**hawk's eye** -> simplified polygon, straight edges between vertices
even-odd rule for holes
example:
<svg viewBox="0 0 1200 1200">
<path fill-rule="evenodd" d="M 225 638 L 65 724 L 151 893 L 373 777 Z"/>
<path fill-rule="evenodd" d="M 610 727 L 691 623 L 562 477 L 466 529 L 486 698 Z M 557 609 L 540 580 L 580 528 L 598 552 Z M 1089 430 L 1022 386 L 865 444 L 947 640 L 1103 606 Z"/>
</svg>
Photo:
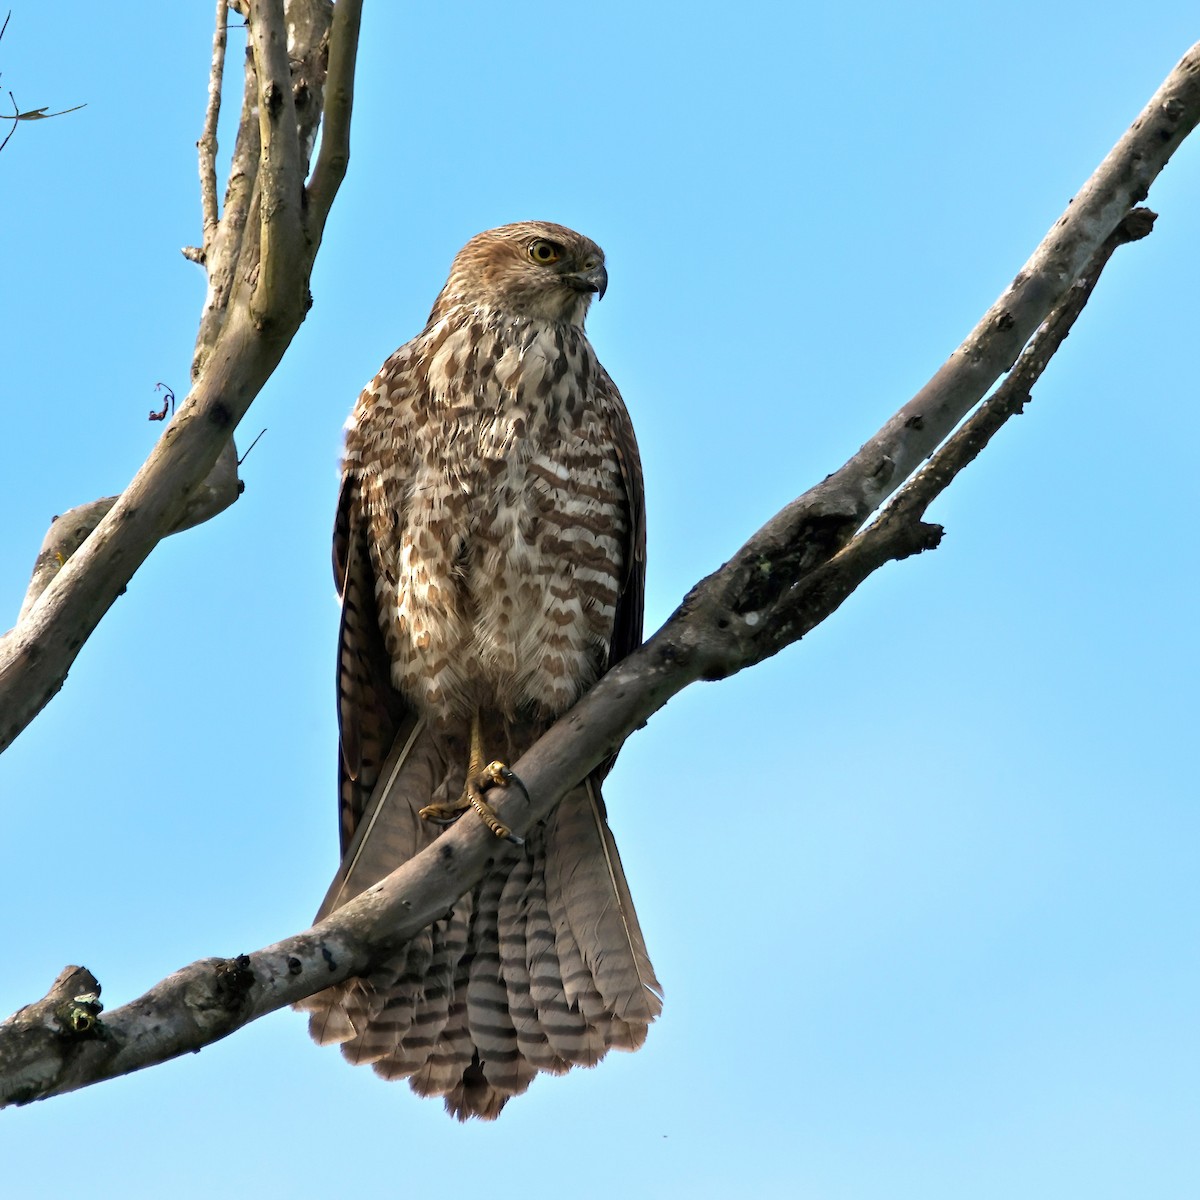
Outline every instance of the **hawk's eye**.
<svg viewBox="0 0 1200 1200">
<path fill-rule="evenodd" d="M 539 239 L 530 244 L 528 252 L 531 258 L 536 262 L 543 265 L 548 265 L 558 262 L 561 256 L 561 248 L 554 243 L 547 240 Z"/>
</svg>

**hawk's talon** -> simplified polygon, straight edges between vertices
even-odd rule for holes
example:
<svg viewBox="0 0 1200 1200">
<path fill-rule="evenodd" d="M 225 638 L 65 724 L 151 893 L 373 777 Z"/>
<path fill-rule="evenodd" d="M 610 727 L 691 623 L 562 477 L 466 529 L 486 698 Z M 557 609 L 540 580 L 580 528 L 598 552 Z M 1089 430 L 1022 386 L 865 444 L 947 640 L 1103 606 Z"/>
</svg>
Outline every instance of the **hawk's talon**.
<svg viewBox="0 0 1200 1200">
<path fill-rule="evenodd" d="M 419 817 L 444 825 L 452 824 L 468 808 L 473 808 L 492 834 L 515 845 L 523 845 L 525 840 L 516 835 L 505 825 L 484 798 L 484 792 L 493 787 L 506 787 L 515 782 L 528 799 L 527 790 L 511 769 L 502 761 L 494 760 L 484 766 L 481 731 L 477 712 L 471 722 L 469 760 L 462 795 L 454 804 L 431 804 L 419 809 Z"/>
<path fill-rule="evenodd" d="M 456 822 L 469 805 L 466 801 L 455 805 L 431 804 L 420 809 L 418 814 L 421 818 L 443 826 L 448 826 Z"/>
<path fill-rule="evenodd" d="M 524 839 L 512 833 L 512 831 L 498 819 L 491 808 L 481 801 L 477 803 L 472 799 L 472 804 L 483 822 L 497 838 L 508 841 L 515 845 L 524 845 Z"/>
<path fill-rule="evenodd" d="M 505 763 L 497 760 L 490 763 L 479 774 L 478 783 L 481 791 L 490 786 L 499 786 L 506 787 L 517 777 Z"/>
<path fill-rule="evenodd" d="M 466 781 L 462 797 L 454 804 L 432 804 L 422 807 L 418 813 L 421 818 L 443 826 L 454 824 L 468 808 L 474 809 L 487 827 L 496 837 L 517 845 L 524 845 L 524 839 L 514 834 L 508 826 L 504 824 L 483 797 L 484 788 L 507 787 L 514 781 L 525 792 L 524 786 L 512 771 L 504 763 L 494 762 Z"/>
<path fill-rule="evenodd" d="M 523 845 L 523 839 L 512 833 L 511 829 L 500 820 L 495 812 L 483 797 L 484 791 L 493 787 L 507 787 L 517 777 L 507 765 L 497 759 L 468 776 L 465 789 L 465 798 L 478 814 L 484 823 L 495 836 L 516 845 Z"/>
</svg>

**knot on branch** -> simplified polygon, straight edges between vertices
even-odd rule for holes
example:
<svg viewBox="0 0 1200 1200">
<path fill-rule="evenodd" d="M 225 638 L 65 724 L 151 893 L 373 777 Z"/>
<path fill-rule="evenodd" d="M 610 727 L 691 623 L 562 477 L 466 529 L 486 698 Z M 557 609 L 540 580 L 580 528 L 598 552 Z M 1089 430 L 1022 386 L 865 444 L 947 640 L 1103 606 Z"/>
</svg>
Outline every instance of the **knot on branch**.
<svg viewBox="0 0 1200 1200">
<path fill-rule="evenodd" d="M 1159 215 L 1146 207 L 1136 207 L 1126 214 L 1117 227 L 1117 234 L 1122 242 L 1130 242 L 1142 239 L 1150 234 Z"/>
<path fill-rule="evenodd" d="M 267 81 L 264 91 L 267 112 L 272 121 L 277 120 L 283 108 L 284 102 L 284 90 L 275 80 Z"/>
<path fill-rule="evenodd" d="M 857 527 L 857 520 L 842 514 L 810 514 L 801 520 L 778 547 L 757 551 L 738 567 L 728 609 L 740 616 L 768 609 L 803 575 L 828 559 L 845 545 Z"/>
<path fill-rule="evenodd" d="M 1024 407 L 1032 400 L 1031 392 L 1027 389 L 1001 387 L 985 401 L 984 406 L 998 417 L 1003 418 L 1023 414 Z M 980 449 L 986 444 L 986 438 L 981 434 L 972 438 L 969 444 Z"/>
<path fill-rule="evenodd" d="M 65 1064 L 82 1042 L 105 1037 L 106 1030 L 97 1018 L 103 1007 L 99 1001 L 100 985 L 93 975 L 83 967 L 67 966 L 57 977 L 45 997 L 24 1007 L 0 1023 L 0 1104 L 24 1104 L 40 1098 L 59 1077 Z"/>
<path fill-rule="evenodd" d="M 255 980 L 254 975 L 250 968 L 250 958 L 244 954 L 232 959 L 221 960 L 217 965 L 214 974 L 214 991 L 216 1000 L 224 1009 L 233 1014 L 240 1012 Z"/>
<path fill-rule="evenodd" d="M 99 1015 L 105 1006 L 99 1001 L 99 984 L 95 990 L 81 993 L 61 1002 L 54 1010 L 54 1016 L 62 1031 L 70 1037 L 91 1036 L 99 1032 Z"/>
<path fill-rule="evenodd" d="M 920 553 L 938 548 L 944 535 L 944 527 L 938 524 L 920 521 L 906 526 L 897 548 L 896 560 L 900 560 Z"/>
</svg>

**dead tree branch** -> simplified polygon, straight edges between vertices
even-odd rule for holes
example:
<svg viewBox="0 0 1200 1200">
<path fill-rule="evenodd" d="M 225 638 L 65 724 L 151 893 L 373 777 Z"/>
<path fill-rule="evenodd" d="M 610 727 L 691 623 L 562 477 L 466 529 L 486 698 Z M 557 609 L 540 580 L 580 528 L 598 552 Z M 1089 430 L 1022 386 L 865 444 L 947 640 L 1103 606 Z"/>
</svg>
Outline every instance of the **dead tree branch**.
<svg viewBox="0 0 1200 1200">
<path fill-rule="evenodd" d="M 18 735 L 61 686 L 79 650 L 155 545 L 170 533 L 213 516 L 237 497 L 237 455 L 232 443 L 234 429 L 282 357 L 310 307 L 308 285 L 328 210 L 346 169 L 355 54 L 362 0 L 295 0 L 256 0 L 248 6 L 251 39 L 240 129 L 234 150 L 224 215 L 206 249 L 210 284 L 197 340 L 192 389 L 142 468 L 120 497 L 93 503 L 64 515 L 62 539 L 51 528 L 17 625 L 0 639 L 0 751 Z M 339 73 L 330 79 L 337 111 L 314 203 L 308 203 L 304 181 L 321 116 L 329 64 Z"/>
<path fill-rule="evenodd" d="M 202 261 L 206 261 L 219 221 L 217 193 L 216 156 L 218 151 L 217 130 L 220 112 L 227 38 L 228 0 L 217 0 L 212 59 L 206 113 L 202 135 L 198 142 L 202 216 L 203 250 Z"/>
<path fill-rule="evenodd" d="M 513 766 L 525 789 L 511 788 L 496 805 L 503 821 L 520 833 L 548 814 L 561 795 L 615 750 L 675 694 L 697 679 L 721 679 L 780 650 L 836 610 L 861 581 L 884 563 L 936 546 L 941 530 L 922 521 L 928 505 L 1028 398 L 1030 388 L 1064 339 L 1115 247 L 1148 233 L 1153 217 L 1130 209 L 1200 117 L 1200 44 L 1190 52 L 1084 188 L 1004 294 L 945 365 L 844 467 L 790 504 L 749 540 L 725 566 L 695 586 L 661 630 L 614 669 Z M 94 978 L 69 967 L 46 998 L 0 1024 L 0 1103 L 22 1103 L 71 1090 L 199 1049 L 262 1015 L 363 971 L 379 952 L 403 942 L 443 912 L 482 876 L 494 847 L 494 837 L 478 822 L 464 819 L 427 849 L 311 929 L 249 955 L 196 962 L 158 984 L 139 999 L 97 1019 Z M 1006 370 L 1010 376 L 982 406 L 980 399 Z"/>
</svg>

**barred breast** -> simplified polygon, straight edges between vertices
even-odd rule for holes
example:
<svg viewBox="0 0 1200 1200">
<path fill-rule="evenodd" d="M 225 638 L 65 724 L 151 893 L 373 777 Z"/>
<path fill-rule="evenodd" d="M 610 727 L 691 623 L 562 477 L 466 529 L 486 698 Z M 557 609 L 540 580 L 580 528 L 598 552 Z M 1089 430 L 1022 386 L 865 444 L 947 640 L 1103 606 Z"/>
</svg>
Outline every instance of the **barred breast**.
<svg viewBox="0 0 1200 1200">
<path fill-rule="evenodd" d="M 361 479 L 371 527 L 379 603 L 395 686 L 433 720 L 450 721 L 477 707 L 549 716 L 564 712 L 598 676 L 608 655 L 629 524 L 620 465 L 606 431 L 609 381 L 578 328 L 479 312 L 462 322 L 452 313 L 394 355 L 354 412 L 348 437 L 347 468 L 367 460 L 379 466 Z"/>
</svg>

